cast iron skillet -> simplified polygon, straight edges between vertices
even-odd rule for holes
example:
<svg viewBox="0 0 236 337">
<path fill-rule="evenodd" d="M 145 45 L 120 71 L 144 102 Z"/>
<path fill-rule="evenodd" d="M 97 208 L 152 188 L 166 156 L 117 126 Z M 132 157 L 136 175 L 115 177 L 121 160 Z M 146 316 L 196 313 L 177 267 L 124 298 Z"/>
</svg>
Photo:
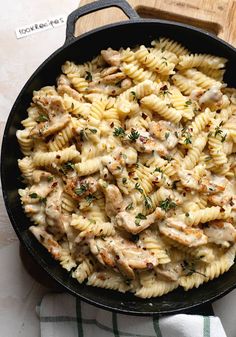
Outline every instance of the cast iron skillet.
<svg viewBox="0 0 236 337">
<path fill-rule="evenodd" d="M 22 157 L 15 134 L 17 129 L 22 128 L 20 121 L 26 117 L 26 110 L 30 103 L 32 96 L 32 91 L 47 85 L 54 85 L 56 78 L 59 74 L 61 65 L 67 60 L 73 60 L 78 63 L 86 61 L 97 55 L 101 50 L 109 47 L 116 48 L 132 46 L 139 44 L 148 44 L 152 40 L 162 36 L 169 37 L 182 43 L 193 52 L 210 53 L 228 58 L 227 71 L 225 75 L 225 81 L 231 86 L 236 86 L 236 50 L 228 44 L 214 36 L 197 28 L 178 23 L 159 20 L 140 19 L 136 12 L 123 0 L 102 0 L 75 10 L 68 18 L 65 44 L 48 58 L 34 73 L 22 89 L 10 113 L 6 126 L 3 139 L 1 159 L 1 175 L 4 199 L 11 222 L 21 242 L 39 265 L 56 281 L 67 291 L 90 303 L 109 310 L 131 314 L 145 315 L 177 313 L 213 301 L 231 291 L 236 285 L 236 264 L 228 272 L 214 280 L 188 292 L 178 289 L 164 296 L 145 300 L 137 298 L 130 294 L 123 294 L 108 290 L 81 285 L 75 280 L 69 277 L 69 273 L 62 268 L 37 241 L 28 230 L 30 222 L 23 212 L 17 192 L 23 186 L 19 179 L 20 174 L 17 164 L 17 158 Z M 119 7 L 131 20 L 109 25 L 93 30 L 77 38 L 73 35 L 76 20 L 84 15 L 97 10 L 113 6 Z"/>
</svg>

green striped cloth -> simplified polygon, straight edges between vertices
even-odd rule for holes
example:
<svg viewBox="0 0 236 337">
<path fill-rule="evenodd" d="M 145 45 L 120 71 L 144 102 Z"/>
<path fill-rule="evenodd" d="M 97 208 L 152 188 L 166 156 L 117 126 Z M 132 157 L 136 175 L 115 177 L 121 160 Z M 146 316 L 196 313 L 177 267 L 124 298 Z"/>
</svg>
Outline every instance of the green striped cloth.
<svg viewBox="0 0 236 337">
<path fill-rule="evenodd" d="M 39 315 L 40 321 L 41 337 L 121 337 L 125 336 L 130 337 L 226 337 L 225 333 L 220 320 L 218 317 L 211 316 L 191 315 L 181 314 L 159 318 L 131 316 L 116 313 L 103 310 L 79 300 L 68 294 L 48 294 L 43 297 L 42 301 L 37 310 Z"/>
</svg>

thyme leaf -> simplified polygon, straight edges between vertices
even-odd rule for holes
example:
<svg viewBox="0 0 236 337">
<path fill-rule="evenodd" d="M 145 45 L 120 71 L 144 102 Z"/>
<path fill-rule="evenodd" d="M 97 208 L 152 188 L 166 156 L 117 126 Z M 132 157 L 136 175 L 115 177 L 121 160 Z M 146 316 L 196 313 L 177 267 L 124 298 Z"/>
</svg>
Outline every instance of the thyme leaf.
<svg viewBox="0 0 236 337">
<path fill-rule="evenodd" d="M 88 184 L 86 183 L 84 184 L 80 184 L 82 185 L 78 188 L 75 188 L 74 190 L 75 194 L 77 194 L 79 196 L 83 195 L 88 189 Z"/>
<path fill-rule="evenodd" d="M 86 74 L 85 79 L 88 81 L 92 81 L 92 76 L 91 72 L 87 71 L 86 70 Z"/>
<path fill-rule="evenodd" d="M 133 129 L 132 128 L 130 135 L 129 133 L 128 137 L 130 140 L 130 141 L 134 142 L 138 139 L 140 135 L 139 132 Z"/>
<path fill-rule="evenodd" d="M 166 212 L 176 207 L 176 203 L 174 202 L 168 197 L 167 199 L 166 197 L 166 199 L 159 202 L 159 204 L 160 208 L 161 208 Z"/>
<path fill-rule="evenodd" d="M 116 137 L 124 137 L 125 135 L 125 131 L 122 127 L 118 127 L 114 129 L 113 135 Z"/>
<path fill-rule="evenodd" d="M 142 194 L 143 194 L 143 190 L 138 182 L 137 184 L 136 182 L 135 187 L 136 191 L 137 190 Z"/>
</svg>

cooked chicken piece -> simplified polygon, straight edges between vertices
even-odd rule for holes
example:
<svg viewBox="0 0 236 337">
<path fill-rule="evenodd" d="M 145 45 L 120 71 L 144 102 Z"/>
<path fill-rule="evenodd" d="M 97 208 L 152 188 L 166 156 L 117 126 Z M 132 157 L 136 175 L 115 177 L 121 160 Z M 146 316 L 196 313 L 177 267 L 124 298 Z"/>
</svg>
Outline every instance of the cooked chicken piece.
<svg viewBox="0 0 236 337">
<path fill-rule="evenodd" d="M 235 243 L 236 241 L 236 230 L 232 224 L 227 222 L 221 221 L 217 221 L 217 220 L 209 223 L 209 227 L 204 228 L 204 234 L 208 237 L 208 241 L 225 247 L 229 247 L 231 243 Z"/>
<path fill-rule="evenodd" d="M 106 181 L 106 182 L 110 182 L 114 181 L 112 174 L 111 174 L 107 168 L 108 167 L 103 167 L 100 171 L 101 180 L 102 179 Z"/>
<path fill-rule="evenodd" d="M 212 203 L 215 197 L 218 198 L 218 196 L 214 196 L 214 195 L 224 191 L 228 183 L 228 180 L 224 177 L 208 173 L 202 171 L 202 167 L 204 168 L 201 163 L 194 168 L 195 169 L 189 170 L 188 170 L 181 168 L 181 170 L 178 170 L 178 175 L 181 181 L 181 184 L 187 188 L 198 191 L 202 193 L 210 195 L 209 200 L 209 202 L 212 198 Z M 204 175 L 201 174 L 204 173 Z"/>
<path fill-rule="evenodd" d="M 40 243 L 42 243 L 45 248 L 49 251 L 56 260 L 60 259 L 61 255 L 61 248 L 59 244 L 55 241 L 52 235 L 47 233 L 45 229 L 45 228 L 37 226 L 31 226 L 29 229 L 34 235 Z"/>
<path fill-rule="evenodd" d="M 90 247 L 91 251 L 102 264 L 113 268 L 117 267 L 120 271 L 123 274 L 132 280 L 135 276 L 133 269 L 151 269 L 158 264 L 158 259 L 149 252 L 137 247 L 133 242 L 127 240 L 120 237 L 107 237 L 104 239 L 94 239 L 90 240 Z"/>
<path fill-rule="evenodd" d="M 104 94 L 110 96 L 116 96 L 121 94 L 124 90 L 117 86 L 116 85 L 108 84 L 93 82 L 89 82 L 89 85 L 87 91 L 89 93 L 93 93 Z"/>
<path fill-rule="evenodd" d="M 126 148 L 117 147 L 113 152 L 112 155 L 108 155 L 103 157 L 102 160 L 102 164 L 106 166 L 111 174 L 115 176 L 119 176 L 121 172 L 123 172 L 123 176 L 128 175 L 125 165 L 132 165 L 136 163 L 137 161 L 137 154 L 136 150 L 130 147 Z"/>
<path fill-rule="evenodd" d="M 210 106 L 215 103 L 219 102 L 222 98 L 223 95 L 219 88 L 219 86 L 213 86 L 208 90 L 199 98 L 199 102 L 200 106 L 204 106 L 205 107 Z"/>
<path fill-rule="evenodd" d="M 66 180 L 66 185 L 64 186 L 64 190 L 74 199 L 79 201 L 87 196 L 96 192 L 98 187 L 98 183 L 97 182 L 93 177 L 89 177 L 82 179 L 81 179 L 76 176 L 72 176 Z"/>
<path fill-rule="evenodd" d="M 192 90 L 190 97 L 190 99 L 192 99 L 198 101 L 200 97 L 204 94 L 204 90 L 199 88 L 195 88 L 197 89 Z"/>
<path fill-rule="evenodd" d="M 195 247 L 207 243 L 208 241 L 207 237 L 201 229 L 195 228 L 188 226 L 183 222 L 179 220 L 172 218 L 168 218 L 165 222 L 161 222 L 159 226 L 159 229 L 161 233 L 173 240 L 178 242 L 183 245 L 190 247 Z"/>
<path fill-rule="evenodd" d="M 74 89 L 67 85 L 62 85 L 58 86 L 57 90 L 59 94 L 63 96 L 64 94 L 68 94 L 67 95 L 72 97 L 73 98 L 78 101 L 83 101 L 83 95 L 79 93 Z"/>
<path fill-rule="evenodd" d="M 45 111 L 48 113 L 49 116 L 52 111 L 55 116 L 55 113 L 65 113 L 65 109 L 62 97 L 61 97 L 58 95 L 35 95 L 33 98 L 34 103 L 38 105 Z"/>
<path fill-rule="evenodd" d="M 43 180 L 48 181 L 52 180 L 48 178 L 52 177 L 52 174 L 48 172 L 41 170 L 34 170 L 33 174 L 32 175 L 32 179 L 36 184 Z"/>
<path fill-rule="evenodd" d="M 181 183 L 184 187 L 186 187 L 190 189 L 197 190 L 199 189 L 198 183 L 199 177 L 196 176 L 193 171 L 183 169 L 182 167 L 181 170 L 178 171 L 178 175 L 180 179 Z"/>
<path fill-rule="evenodd" d="M 121 88 L 125 90 L 129 89 L 132 85 L 132 83 L 131 79 L 128 78 L 124 79 L 121 83 Z"/>
<path fill-rule="evenodd" d="M 218 109 L 219 109 L 224 106 L 229 105 L 229 101 L 228 97 L 221 92 L 221 89 L 219 85 L 213 85 L 212 87 L 205 91 L 202 89 L 194 89 L 191 94 L 190 97 L 198 102 L 199 106 L 203 109 L 207 107 L 212 108 L 210 109 L 214 111 Z"/>
<path fill-rule="evenodd" d="M 102 159 L 102 164 L 106 166 L 108 166 L 107 167 L 109 171 L 112 175 L 116 176 L 120 175 L 122 169 L 122 165 L 118 158 L 117 160 L 111 156 L 107 155 L 109 156 L 104 156 Z"/>
<path fill-rule="evenodd" d="M 169 153 L 168 152 L 166 148 L 163 144 L 162 142 L 151 137 L 150 133 L 146 131 L 141 130 L 137 130 L 139 134 L 139 136 L 133 144 L 133 145 L 137 151 L 146 153 L 150 153 L 154 150 L 156 150 L 159 155 L 161 156 L 165 156 Z"/>
<path fill-rule="evenodd" d="M 225 177 L 212 174 L 212 175 L 202 177 L 199 182 L 199 191 L 210 195 L 212 194 L 216 194 L 220 192 L 224 191 L 228 183 L 228 181 Z"/>
<path fill-rule="evenodd" d="M 105 68 L 101 71 L 100 75 L 101 77 L 105 77 L 112 74 L 116 73 L 119 69 L 117 66 L 110 66 L 112 67 Z"/>
<path fill-rule="evenodd" d="M 122 148 L 122 156 L 124 159 L 126 165 L 130 166 L 136 164 L 137 162 L 138 155 L 136 150 L 132 147 L 128 147 L 126 148 Z"/>
<path fill-rule="evenodd" d="M 177 281 L 178 279 L 181 275 L 182 271 L 182 267 L 180 262 L 176 263 L 170 262 L 170 263 L 158 265 L 155 269 L 157 276 L 160 275 L 169 281 Z"/>
<path fill-rule="evenodd" d="M 160 219 L 164 218 L 165 214 L 166 213 L 160 209 L 162 208 L 157 208 L 154 212 L 149 215 L 145 216 L 139 214 L 136 216 L 125 211 L 123 211 L 117 214 L 116 219 L 118 226 L 122 227 L 127 231 L 133 234 L 137 234 L 147 228 L 157 220 Z"/>
<path fill-rule="evenodd" d="M 104 238 L 106 239 L 102 239 L 98 238 L 94 239 L 93 238 L 89 240 L 89 244 L 91 253 L 96 257 L 101 264 L 114 268 L 116 264 L 114 253 L 111 245 L 114 239 L 115 238 L 109 237 Z"/>
<path fill-rule="evenodd" d="M 63 85 L 70 86 L 70 82 L 68 78 L 63 74 L 61 74 L 57 79 L 57 86 L 61 86 Z"/>
<path fill-rule="evenodd" d="M 108 48 L 107 50 L 103 50 L 102 49 L 101 54 L 106 62 L 112 66 L 116 66 L 118 67 L 120 65 L 121 59 L 120 53 L 118 51 L 111 49 L 113 48 Z"/>
<path fill-rule="evenodd" d="M 126 75 L 125 74 L 121 72 L 116 72 L 118 73 L 108 75 L 102 78 L 101 81 L 102 83 L 107 84 L 116 84 L 116 83 L 121 81 L 121 80 L 125 79 Z"/>
<path fill-rule="evenodd" d="M 33 185 L 33 186 L 24 190 L 27 193 L 23 193 L 21 197 L 22 202 L 25 204 L 35 204 L 39 202 L 40 201 L 44 201 L 45 199 L 53 189 L 57 186 L 57 182 L 52 182 L 54 183 L 49 182 L 46 174 L 45 176 L 41 173 L 36 172 L 38 171 L 34 171 L 39 175 L 41 174 L 40 180 L 38 180 L 38 183 Z M 39 177 L 36 178 L 39 179 Z"/>
<path fill-rule="evenodd" d="M 116 261 L 116 265 L 121 273 L 121 274 L 125 275 L 128 279 L 135 279 L 135 275 L 133 269 L 130 267 L 128 262 L 129 262 L 124 256 L 123 252 L 118 249 L 115 247 L 113 247 L 113 253 L 114 251 Z"/>
<path fill-rule="evenodd" d="M 42 117 L 46 119 L 46 121 L 38 123 L 30 132 L 31 136 L 46 137 L 59 131 L 65 127 L 69 122 L 70 118 L 69 114 L 66 114 L 52 115 L 52 112 L 48 117 L 46 116 Z"/>
<path fill-rule="evenodd" d="M 134 148 L 130 147 L 125 147 L 127 148 L 122 147 L 118 147 L 112 152 L 112 156 L 105 156 L 103 161 L 105 162 L 103 163 L 109 163 L 109 161 L 113 159 L 113 161 L 118 161 L 120 165 L 124 166 L 127 165 L 132 165 L 136 164 L 137 160 L 137 156 L 138 156 L 137 152 Z"/>
<path fill-rule="evenodd" d="M 231 185 L 229 184 L 228 184 L 225 189 L 224 191 L 216 193 L 217 194 L 209 194 L 208 197 L 208 201 L 212 204 L 217 206 L 221 206 L 221 207 L 230 203 L 231 207 L 232 205 L 232 210 L 234 206 L 235 207 L 236 200 L 236 196 L 232 196 L 232 190 L 227 187 Z"/>
<path fill-rule="evenodd" d="M 52 231 L 54 234 L 59 232 L 60 233 L 64 233 L 65 229 L 64 224 L 65 218 L 61 211 L 61 202 L 63 190 L 62 186 L 58 186 L 60 185 L 58 183 L 55 189 L 49 194 L 46 200 L 45 210 L 46 220 L 47 224 L 52 227 Z"/>
<path fill-rule="evenodd" d="M 123 209 L 123 198 L 121 193 L 119 189 L 116 185 L 110 184 L 108 186 L 104 187 L 105 186 L 101 181 L 100 184 L 99 184 L 105 196 L 105 211 L 106 213 L 110 218 L 114 216 L 118 213 Z"/>
<path fill-rule="evenodd" d="M 161 120 L 157 122 L 153 121 L 149 123 L 149 132 L 164 143 L 167 149 L 172 149 L 177 145 L 178 141 L 178 129 L 176 129 L 176 125 L 168 121 Z"/>
</svg>

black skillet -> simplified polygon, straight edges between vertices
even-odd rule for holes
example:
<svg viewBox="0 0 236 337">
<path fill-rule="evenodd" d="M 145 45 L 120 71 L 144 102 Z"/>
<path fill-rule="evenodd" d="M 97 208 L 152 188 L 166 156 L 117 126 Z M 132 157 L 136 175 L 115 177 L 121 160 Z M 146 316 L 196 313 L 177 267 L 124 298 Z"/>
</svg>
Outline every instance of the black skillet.
<svg viewBox="0 0 236 337">
<path fill-rule="evenodd" d="M 235 288 L 236 284 L 236 264 L 228 272 L 214 280 L 188 292 L 178 289 L 164 296 L 145 300 L 137 298 L 131 294 L 123 294 L 108 290 L 81 285 L 75 280 L 70 277 L 68 272 L 63 269 L 36 240 L 28 230 L 30 222 L 23 212 L 17 192 L 18 188 L 24 187 L 20 181 L 20 174 L 17 164 L 17 158 L 22 157 L 15 134 L 17 129 L 22 128 L 20 121 L 26 117 L 26 110 L 31 101 L 33 90 L 37 90 L 46 85 L 54 85 L 62 64 L 67 60 L 72 60 L 79 64 L 97 55 L 101 49 L 134 46 L 138 44 L 146 44 L 162 35 L 180 42 L 193 52 L 208 53 L 225 57 L 229 60 L 225 80 L 229 86 L 236 86 L 236 51 L 233 47 L 216 37 L 200 29 L 179 23 L 159 20 L 141 19 L 125 0 L 102 0 L 82 7 L 72 12 L 68 18 L 65 44 L 48 58 L 34 73 L 23 88 L 14 104 L 9 116 L 4 133 L 2 146 L 1 163 L 1 176 L 4 199 L 10 220 L 22 244 L 34 259 L 36 264 L 42 267 L 46 273 L 64 288 L 64 290 L 90 303 L 106 309 L 124 313 L 140 315 L 167 314 L 181 312 L 192 309 L 196 309 L 219 298 Z M 84 15 L 98 10 L 113 6 L 118 7 L 129 17 L 129 21 L 112 24 L 93 30 L 77 38 L 74 37 L 75 22 Z"/>
</svg>

